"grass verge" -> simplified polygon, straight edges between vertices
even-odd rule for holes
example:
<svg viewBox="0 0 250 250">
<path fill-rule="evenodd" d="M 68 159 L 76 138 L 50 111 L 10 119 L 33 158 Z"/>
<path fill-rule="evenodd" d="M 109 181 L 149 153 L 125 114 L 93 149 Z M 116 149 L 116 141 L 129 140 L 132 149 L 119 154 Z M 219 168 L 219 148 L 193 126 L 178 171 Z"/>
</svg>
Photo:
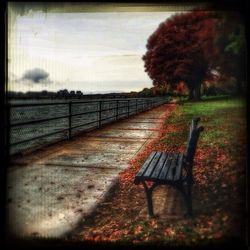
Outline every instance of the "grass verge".
<svg viewBox="0 0 250 250">
<path fill-rule="evenodd" d="M 186 103 L 177 107 L 168 115 L 157 140 L 147 146 L 143 152 L 130 162 L 130 167 L 121 173 L 119 182 L 105 202 L 101 204 L 94 215 L 87 219 L 80 233 L 71 240 L 90 242 L 113 242 L 121 244 L 163 245 L 176 246 L 197 245 L 201 246 L 233 244 L 245 245 L 245 182 L 246 150 L 246 134 L 245 107 L 243 100 L 226 98 L 210 100 L 193 103 Z M 193 116 L 201 116 L 201 124 L 205 129 L 200 138 L 195 158 L 193 174 L 195 182 L 193 188 L 193 204 L 194 216 L 191 220 L 181 216 L 175 219 L 150 219 L 145 216 L 141 216 L 141 212 L 146 206 L 145 196 L 142 187 L 133 185 L 133 178 L 143 162 L 152 150 L 162 150 L 171 151 L 184 150 L 187 138 L 190 122 Z M 160 199 L 165 197 L 156 197 Z"/>
</svg>

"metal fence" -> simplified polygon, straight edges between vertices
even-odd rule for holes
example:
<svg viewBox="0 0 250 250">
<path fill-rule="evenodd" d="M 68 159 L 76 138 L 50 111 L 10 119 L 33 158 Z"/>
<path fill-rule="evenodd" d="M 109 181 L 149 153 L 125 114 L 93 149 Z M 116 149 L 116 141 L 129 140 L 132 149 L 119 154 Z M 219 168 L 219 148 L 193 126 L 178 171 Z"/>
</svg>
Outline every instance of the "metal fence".
<svg viewBox="0 0 250 250">
<path fill-rule="evenodd" d="M 9 151 L 10 155 L 31 149 L 35 149 L 60 140 L 69 139 L 80 132 L 87 131 L 97 128 L 99 128 L 105 124 L 121 119 L 152 108 L 168 102 L 170 98 L 164 97 L 157 97 L 153 98 L 140 98 L 118 99 L 110 99 L 83 101 L 77 101 L 59 102 L 8 104 L 8 113 L 10 117 L 9 122 Z"/>
</svg>

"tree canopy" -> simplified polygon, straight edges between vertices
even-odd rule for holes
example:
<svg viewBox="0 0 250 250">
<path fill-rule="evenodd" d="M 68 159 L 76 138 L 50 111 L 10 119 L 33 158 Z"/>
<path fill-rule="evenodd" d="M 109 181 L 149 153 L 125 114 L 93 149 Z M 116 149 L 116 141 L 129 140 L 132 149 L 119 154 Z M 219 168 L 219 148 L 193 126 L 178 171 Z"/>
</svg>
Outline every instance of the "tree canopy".
<svg viewBox="0 0 250 250">
<path fill-rule="evenodd" d="M 235 12 L 222 12 L 216 14 L 219 21 L 216 29 L 218 34 L 216 38 L 215 43 L 217 50 L 217 55 L 215 59 L 221 74 L 223 78 L 229 79 L 230 77 L 234 77 L 237 83 L 238 94 L 239 93 L 244 91 L 246 87 L 245 77 L 246 71 L 246 44 L 245 27 L 243 17 L 239 13 Z"/>
<path fill-rule="evenodd" d="M 183 80 L 189 89 L 189 99 L 199 99 L 201 82 L 208 76 L 211 70 L 211 58 L 214 53 L 214 47 L 215 27 L 216 21 L 210 13 L 203 11 L 193 11 L 191 12 L 177 14 L 166 20 L 165 22 L 161 23 L 154 33 L 149 38 L 146 45 L 147 51 L 143 58 L 145 65 L 145 70 L 153 81 L 154 86 L 176 85 Z"/>
</svg>

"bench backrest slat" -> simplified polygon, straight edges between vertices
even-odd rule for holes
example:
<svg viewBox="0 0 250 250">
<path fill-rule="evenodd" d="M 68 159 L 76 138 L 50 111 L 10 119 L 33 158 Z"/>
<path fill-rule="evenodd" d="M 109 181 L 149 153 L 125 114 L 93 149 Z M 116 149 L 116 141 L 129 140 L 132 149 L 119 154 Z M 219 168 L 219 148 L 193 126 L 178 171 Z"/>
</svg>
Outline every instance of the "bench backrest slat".
<svg viewBox="0 0 250 250">
<path fill-rule="evenodd" d="M 194 118 L 193 117 L 191 124 L 188 138 L 187 145 L 185 153 L 185 157 L 187 164 L 188 162 L 191 167 L 193 163 L 193 160 L 195 153 L 200 133 L 204 128 L 202 127 L 197 127 L 200 120 L 200 118 L 198 117 Z"/>
</svg>

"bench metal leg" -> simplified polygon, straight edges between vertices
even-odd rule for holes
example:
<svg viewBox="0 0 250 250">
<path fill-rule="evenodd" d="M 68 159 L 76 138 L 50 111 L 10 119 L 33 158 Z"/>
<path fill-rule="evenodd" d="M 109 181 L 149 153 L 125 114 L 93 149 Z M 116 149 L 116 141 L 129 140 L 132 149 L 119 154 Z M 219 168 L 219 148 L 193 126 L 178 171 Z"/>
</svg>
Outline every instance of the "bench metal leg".
<svg viewBox="0 0 250 250">
<path fill-rule="evenodd" d="M 187 204 L 187 212 L 188 216 L 192 216 L 193 215 L 192 206 L 192 185 L 188 185 L 187 188 L 187 195 L 188 199 Z"/>
<path fill-rule="evenodd" d="M 192 210 L 192 197 L 190 196 L 191 195 L 184 192 L 183 194 L 184 200 L 186 207 L 187 212 L 187 216 L 190 217 L 193 215 Z"/>
<path fill-rule="evenodd" d="M 187 186 L 182 188 L 182 194 L 184 199 L 185 207 L 186 205 L 187 216 L 190 217 L 193 215 L 192 206 L 192 185 L 187 185 Z"/>
<path fill-rule="evenodd" d="M 148 213 L 150 217 L 153 217 L 154 215 L 153 210 L 152 195 L 152 191 L 150 190 L 145 190 L 146 192 L 147 203 L 148 209 Z"/>
<path fill-rule="evenodd" d="M 187 184 L 187 185 L 182 184 L 181 186 L 176 187 L 181 193 L 183 197 L 184 202 L 186 210 L 186 214 L 189 218 L 190 217 L 193 215 L 192 206 L 192 186 L 191 184 Z"/>
<path fill-rule="evenodd" d="M 148 213 L 150 217 L 154 217 L 153 208 L 152 193 L 153 189 L 158 185 L 155 183 L 149 188 L 144 181 L 143 183 L 142 181 L 142 185 L 143 184 L 146 195 L 148 209 Z"/>
</svg>

